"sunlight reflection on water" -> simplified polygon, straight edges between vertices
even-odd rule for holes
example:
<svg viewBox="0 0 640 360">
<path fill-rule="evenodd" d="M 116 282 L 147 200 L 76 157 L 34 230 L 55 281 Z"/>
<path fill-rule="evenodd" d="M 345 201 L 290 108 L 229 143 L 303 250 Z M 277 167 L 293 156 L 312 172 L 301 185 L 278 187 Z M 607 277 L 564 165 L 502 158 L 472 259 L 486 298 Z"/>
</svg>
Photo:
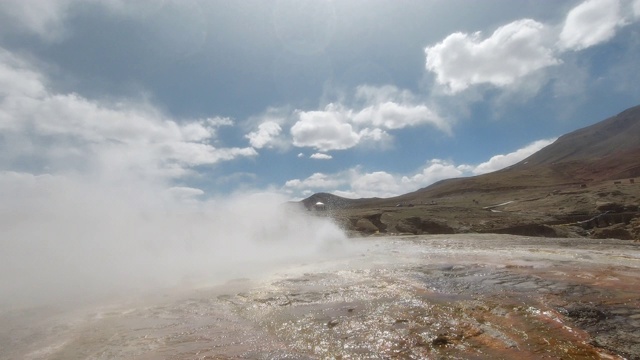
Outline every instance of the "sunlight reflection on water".
<svg viewBox="0 0 640 360">
<path fill-rule="evenodd" d="M 3 329 L 0 338 L 4 358 L 129 358 L 144 359 L 167 358 L 185 359 L 212 358 L 369 358 L 490 357 L 505 358 L 576 357 L 585 358 L 616 357 L 614 351 L 631 358 L 638 355 L 640 323 L 628 320 L 640 317 L 640 265 L 637 261 L 638 247 L 631 243 L 614 241 L 601 243 L 583 239 L 569 240 L 575 248 L 569 251 L 555 240 L 482 235 L 351 240 L 351 252 L 340 255 L 335 253 L 303 263 L 292 263 L 252 278 L 229 281 L 224 286 L 188 288 L 71 312 L 38 309 L 2 314 Z"/>
</svg>

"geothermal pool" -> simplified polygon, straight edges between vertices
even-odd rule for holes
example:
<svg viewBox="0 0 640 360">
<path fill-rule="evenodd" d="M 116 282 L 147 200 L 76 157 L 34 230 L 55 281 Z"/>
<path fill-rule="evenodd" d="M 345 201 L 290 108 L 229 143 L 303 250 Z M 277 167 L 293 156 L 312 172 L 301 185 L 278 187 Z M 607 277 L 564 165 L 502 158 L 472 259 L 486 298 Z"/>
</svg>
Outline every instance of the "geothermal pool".
<svg viewBox="0 0 640 360">
<path fill-rule="evenodd" d="M 250 276 L 229 279 L 222 284 L 207 283 L 205 279 L 176 288 L 110 299 L 80 306 L 46 305 L 31 307 L 14 306 L 0 311 L 0 359 L 402 359 L 543 359 L 640 359 L 640 244 L 628 241 L 575 239 L 549 239 L 493 235 L 449 235 L 385 238 L 351 239 L 340 249 L 307 261 L 280 265 Z"/>
</svg>

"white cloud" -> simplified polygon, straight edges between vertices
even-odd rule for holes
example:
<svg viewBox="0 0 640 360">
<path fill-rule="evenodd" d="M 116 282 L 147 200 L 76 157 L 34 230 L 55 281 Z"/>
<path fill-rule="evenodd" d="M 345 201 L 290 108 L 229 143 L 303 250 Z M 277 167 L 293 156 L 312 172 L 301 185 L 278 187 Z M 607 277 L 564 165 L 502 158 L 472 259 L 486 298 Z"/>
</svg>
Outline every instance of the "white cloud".
<svg viewBox="0 0 640 360">
<path fill-rule="evenodd" d="M 210 127 L 205 126 L 206 120 L 196 122 L 188 123 L 181 127 L 181 133 L 183 138 L 187 141 L 202 141 L 211 138 L 214 134 L 214 129 Z"/>
<path fill-rule="evenodd" d="M 444 179 L 459 177 L 467 175 L 466 171 L 468 171 L 469 167 L 468 165 L 464 165 L 456 166 L 455 164 L 439 159 L 432 159 L 422 170 L 422 171 L 412 176 L 402 176 L 401 181 L 405 188 L 413 189 L 413 190 L 430 185 L 431 184 Z"/>
<path fill-rule="evenodd" d="M 554 142 L 557 139 L 542 139 L 534 142 L 522 148 L 510 153 L 503 155 L 498 155 L 494 156 L 489 160 L 478 165 L 472 170 L 473 174 L 479 175 L 499 170 L 515 164 L 523 160 L 538 151 Z"/>
<path fill-rule="evenodd" d="M 419 105 L 422 105 L 423 99 L 418 97 L 410 91 L 405 89 L 401 89 L 392 85 L 375 86 L 365 85 L 361 85 L 355 88 L 354 98 L 360 102 L 364 107 L 383 103 L 393 103 L 408 107 Z"/>
<path fill-rule="evenodd" d="M 281 133 L 282 129 L 280 125 L 273 121 L 265 121 L 258 126 L 258 130 L 250 133 L 245 136 L 253 147 L 259 149 L 265 147 L 269 148 L 276 144 L 276 140 Z"/>
<path fill-rule="evenodd" d="M 164 155 L 165 159 L 170 160 L 174 160 L 181 165 L 194 166 L 215 164 L 221 161 L 228 161 L 240 157 L 251 157 L 258 154 L 254 149 L 249 147 L 245 148 L 216 148 L 208 144 L 179 141 L 175 141 L 163 146 L 163 150 L 168 150 Z"/>
<path fill-rule="evenodd" d="M 301 196 L 308 196 L 316 192 L 330 192 L 337 195 L 349 198 L 391 197 L 411 192 L 430 185 L 440 180 L 477 175 L 499 170 L 512 165 L 522 160 L 555 141 L 554 139 L 536 141 L 508 154 L 494 156 L 489 160 L 478 165 L 464 164 L 457 164 L 453 162 L 440 159 L 433 159 L 427 162 L 424 167 L 417 169 L 415 173 L 406 175 L 389 173 L 384 171 L 362 172 L 360 166 L 348 170 L 332 174 L 316 173 L 304 180 L 296 179 L 285 182 L 283 190 L 288 193 L 294 193 Z"/>
<path fill-rule="evenodd" d="M 310 156 L 311 159 L 328 160 L 332 159 L 333 157 L 330 155 L 322 153 L 315 153 Z"/>
<path fill-rule="evenodd" d="M 298 113 L 299 119 L 291 128 L 290 132 L 293 138 L 293 145 L 300 147 L 313 147 L 321 151 L 338 150 L 342 150 L 350 148 L 356 145 L 360 139 L 360 135 L 354 131 L 352 125 L 348 123 L 343 112 L 339 109 L 330 104 L 325 111 L 301 111 Z"/>
<path fill-rule="evenodd" d="M 360 144 L 366 144 L 370 145 L 373 149 L 381 150 L 389 148 L 393 140 L 393 136 L 386 131 L 378 128 L 365 128 L 359 132 L 360 138 Z"/>
<path fill-rule="evenodd" d="M 437 83 L 443 85 L 446 93 L 453 95 L 477 85 L 486 84 L 506 90 L 497 100 L 513 99 L 505 94 L 529 98 L 537 94 L 552 77 L 561 82 L 567 82 L 565 71 L 569 64 L 556 72 L 541 70 L 564 63 L 561 57 L 568 51 L 577 51 L 606 42 L 615 36 L 618 29 L 640 18 L 640 0 L 625 1 L 617 0 L 585 0 L 568 12 L 563 22 L 559 24 L 546 24 L 530 19 L 520 19 L 500 27 L 488 37 L 484 38 L 482 32 L 468 33 L 458 32 L 451 34 L 439 43 L 425 48 L 427 70 L 435 74 Z"/>
<path fill-rule="evenodd" d="M 248 118 L 242 125 L 242 127 L 249 130 L 244 137 L 249 140 L 250 145 L 257 149 L 273 149 L 283 151 L 288 150 L 291 146 L 292 142 L 289 130 L 291 125 L 294 121 L 295 113 L 288 107 L 269 107 L 262 113 Z"/>
<path fill-rule="evenodd" d="M 88 171 L 110 176 L 136 176 L 173 178 L 187 174 L 192 166 L 209 165 L 239 157 L 248 157 L 258 155 L 253 148 L 219 148 L 212 145 L 218 127 L 233 124 L 230 118 L 197 119 L 177 121 L 167 117 L 151 105 L 126 103 L 106 104 L 90 100 L 76 94 L 58 94 L 48 91 L 45 77 L 30 67 L 28 63 L 1 49 L 0 54 L 0 92 L 0 133 L 10 140 L 0 144 L 0 166 L 9 167 L 16 164 L 29 167 L 39 163 L 40 168 L 33 171 Z"/>
<path fill-rule="evenodd" d="M 316 173 L 304 180 L 295 179 L 286 182 L 284 188 L 286 192 L 296 191 L 301 194 L 311 194 L 315 192 L 330 192 L 340 196 L 351 198 L 380 197 L 390 197 L 404 194 L 429 185 L 440 180 L 455 177 L 471 175 L 469 171 L 463 166 L 458 166 L 439 159 L 435 159 L 428 162 L 427 166 L 414 175 L 406 176 L 389 173 L 384 171 L 364 172 L 358 167 L 333 174 Z"/>
<path fill-rule="evenodd" d="M 349 107 L 341 103 L 331 103 L 322 110 L 310 111 L 297 111 L 298 121 L 292 126 L 291 131 L 294 145 L 300 147 L 312 147 L 320 151 L 339 150 L 349 149 L 366 142 L 376 143 L 378 147 L 384 147 L 391 142 L 392 136 L 388 131 L 424 125 L 431 125 L 444 132 L 451 133 L 451 125 L 428 106 L 419 102 L 411 92 L 399 89 L 393 86 L 374 87 L 370 86 L 361 86 L 356 89 L 355 98 L 363 103 Z"/>
<path fill-rule="evenodd" d="M 444 131 L 449 132 L 451 128 L 440 117 L 424 105 L 415 105 L 409 106 L 392 102 L 386 102 L 366 107 L 357 113 L 352 117 L 354 122 L 361 125 L 364 124 L 373 126 L 377 128 L 387 129 L 391 130 L 420 125 L 429 123 Z"/>
<path fill-rule="evenodd" d="M 355 95 L 357 99 L 361 99 L 365 101 L 365 106 L 360 110 L 350 110 L 350 117 L 354 123 L 360 126 L 373 127 L 373 129 L 392 130 L 428 124 L 432 125 L 444 132 L 450 132 L 450 125 L 434 111 L 426 105 L 417 100 L 411 92 L 406 90 L 401 90 L 394 86 L 386 85 L 388 86 L 377 87 L 362 85 L 357 88 Z"/>
<path fill-rule="evenodd" d="M 343 186 L 347 181 L 343 174 L 337 175 L 329 175 L 321 173 L 315 173 L 304 180 L 296 179 L 290 180 L 285 183 L 285 188 L 301 190 L 312 189 L 316 189 L 320 190 L 325 189 L 334 189 L 338 187 Z"/>
<path fill-rule="evenodd" d="M 42 96 L 45 92 L 42 75 L 31 69 L 28 63 L 0 47 L 0 97 L 18 96 L 37 97 Z"/>
<path fill-rule="evenodd" d="M 355 93 L 356 100 L 357 99 L 363 100 L 365 104 L 375 104 L 390 101 L 404 103 L 414 101 L 415 99 L 414 95 L 409 90 L 402 90 L 392 85 L 377 86 L 361 85 L 356 88 Z"/>
<path fill-rule="evenodd" d="M 378 197 L 392 196 L 399 191 L 397 182 L 392 175 L 385 172 L 361 173 L 358 167 L 345 171 L 332 174 L 316 173 L 305 179 L 295 179 L 287 181 L 282 189 L 286 192 L 298 194 L 304 196 L 308 196 L 316 192 L 320 192 L 329 191 L 337 195 L 352 198 L 380 196 Z M 349 190 L 343 190 L 346 186 Z"/>
<path fill-rule="evenodd" d="M 499 28 L 488 38 L 482 39 L 482 33 L 467 34 L 458 32 L 450 35 L 441 42 L 425 49 L 427 70 L 434 72 L 438 83 L 447 86 L 452 93 L 460 92 L 473 85 L 482 84 L 489 84 L 499 87 L 504 87 L 515 83 L 523 77 L 543 68 L 559 64 L 560 60 L 555 58 L 549 43 L 549 32 L 545 25 L 530 19 L 524 19 L 510 23 Z"/>
<path fill-rule="evenodd" d="M 287 149 L 292 145 L 298 147 L 309 147 L 321 152 L 350 149 L 357 146 L 368 146 L 375 145 L 376 149 L 387 148 L 393 139 L 392 132 L 399 129 L 429 125 L 447 133 L 451 132 L 451 123 L 437 114 L 435 110 L 425 104 L 408 90 L 402 90 L 390 85 L 379 87 L 363 85 L 357 87 L 351 97 L 346 96 L 339 102 L 327 104 L 324 108 L 313 110 L 298 109 L 293 111 L 285 107 L 279 108 L 270 108 L 263 114 L 249 118 L 247 122 L 252 130 L 245 135 L 254 148 L 272 148 Z"/>
<path fill-rule="evenodd" d="M 352 177 L 350 184 L 351 193 L 360 198 L 381 197 L 390 197 L 400 194 L 404 192 L 402 185 L 394 175 L 383 171 L 379 171 L 370 173 L 360 174 L 355 173 Z"/>
<path fill-rule="evenodd" d="M 227 126 L 231 126 L 235 124 L 234 123 L 232 119 L 228 117 L 221 117 L 217 116 L 212 118 L 206 118 L 208 119 L 204 120 L 207 124 L 213 127 Z"/>
<path fill-rule="evenodd" d="M 568 13 L 562 30 L 560 34 L 559 45 L 560 49 L 575 50 L 581 50 L 601 43 L 610 40 L 615 34 L 616 28 L 624 24 L 620 12 L 620 2 L 617 0 L 588 0 L 575 7 Z"/>
</svg>

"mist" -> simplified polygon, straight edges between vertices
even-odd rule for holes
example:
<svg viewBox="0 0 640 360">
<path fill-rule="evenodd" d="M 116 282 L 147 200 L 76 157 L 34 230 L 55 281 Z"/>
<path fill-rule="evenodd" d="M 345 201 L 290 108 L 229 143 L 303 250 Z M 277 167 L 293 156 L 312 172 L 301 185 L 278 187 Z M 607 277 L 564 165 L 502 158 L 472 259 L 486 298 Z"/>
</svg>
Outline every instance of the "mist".
<svg viewBox="0 0 640 360">
<path fill-rule="evenodd" d="M 213 284 L 240 277 L 250 277 L 283 264 L 343 252 L 346 237 L 337 226 L 326 219 L 312 216 L 283 205 L 286 199 L 275 194 L 253 192 L 212 199 L 202 200 L 202 192 L 196 189 L 175 187 L 148 181 L 104 182 L 81 175 L 49 175 L 35 176 L 27 173 L 2 172 L 0 178 L 0 226 L 3 230 L 0 248 L 0 306 L 24 306 L 91 301 L 107 296 L 137 293 L 186 285 Z"/>
</svg>

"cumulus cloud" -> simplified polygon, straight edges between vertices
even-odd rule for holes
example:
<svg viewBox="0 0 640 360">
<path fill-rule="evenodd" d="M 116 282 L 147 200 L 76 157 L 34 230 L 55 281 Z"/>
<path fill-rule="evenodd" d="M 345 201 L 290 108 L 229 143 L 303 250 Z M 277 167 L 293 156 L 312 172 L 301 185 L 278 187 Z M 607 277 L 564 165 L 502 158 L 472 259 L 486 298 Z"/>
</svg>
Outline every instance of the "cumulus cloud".
<svg viewBox="0 0 640 360">
<path fill-rule="evenodd" d="M 375 87 L 366 85 L 362 85 L 356 88 L 355 96 L 357 99 L 364 100 L 365 106 L 361 109 L 357 111 L 353 110 L 349 112 L 354 123 L 374 129 L 389 130 L 393 130 L 422 125 L 431 125 L 445 132 L 450 132 L 450 124 L 448 123 L 432 109 L 419 101 L 409 90 L 402 90 L 390 85 L 379 87 Z"/>
<path fill-rule="evenodd" d="M 262 115 L 251 118 L 246 122 L 253 124 L 253 130 L 245 135 L 254 149 L 273 148 L 286 149 L 291 145 L 298 147 L 309 147 L 321 152 L 350 149 L 357 146 L 375 145 L 377 149 L 387 148 L 392 142 L 394 131 L 409 127 L 431 126 L 445 133 L 451 134 L 451 122 L 439 115 L 432 107 L 427 105 L 408 90 L 402 90 L 390 85 L 379 87 L 363 85 L 356 88 L 352 94 L 339 102 L 330 103 L 320 109 L 308 110 L 299 109 L 292 111 L 285 108 L 271 108 Z"/>
<path fill-rule="evenodd" d="M 469 34 L 460 32 L 449 35 L 441 42 L 425 49 L 427 70 L 434 72 L 438 83 L 447 86 L 452 93 L 462 91 L 473 85 L 485 83 L 500 87 L 511 85 L 524 76 L 540 69 L 561 63 L 554 56 L 552 49 L 548 46 L 548 32 L 544 24 L 530 19 L 522 19 L 498 28 L 491 36 L 483 39 L 480 32 Z"/>
<path fill-rule="evenodd" d="M 450 94 L 455 94 L 476 85 L 487 84 L 498 88 L 517 89 L 530 83 L 522 79 L 530 79 L 535 74 L 539 74 L 540 82 L 547 82 L 542 69 L 562 64 L 562 55 L 568 51 L 577 51 L 606 42 L 615 36 L 617 29 L 626 25 L 633 21 L 632 16 L 622 13 L 634 13 L 636 18 L 640 16 L 640 1 L 636 0 L 629 4 L 629 9 L 622 11 L 621 0 L 586 0 L 569 11 L 564 21 L 560 25 L 546 24 L 530 19 L 521 19 L 499 27 L 486 39 L 481 32 L 469 33 L 458 32 L 451 34 L 439 43 L 425 48 L 427 70 L 435 74 L 437 83 L 444 86 Z M 530 94 L 534 94 L 542 87 L 538 83 Z"/>
<path fill-rule="evenodd" d="M 298 113 L 299 119 L 291 128 L 290 132 L 293 138 L 293 145 L 300 147 L 313 147 L 321 151 L 338 150 L 342 150 L 350 148 L 356 145 L 360 139 L 360 135 L 354 131 L 353 127 L 347 120 L 343 111 L 330 105 L 323 111 L 301 111 Z"/>
<path fill-rule="evenodd" d="M 289 130 L 293 121 L 294 113 L 289 107 L 270 107 L 260 114 L 250 117 L 241 124 L 244 129 L 249 129 L 248 133 L 246 133 L 244 137 L 249 140 L 250 145 L 257 149 L 264 149 L 287 150 L 291 147 L 292 143 Z"/>
<path fill-rule="evenodd" d="M 494 156 L 489 160 L 478 165 L 472 170 L 473 174 L 479 175 L 499 170 L 515 164 L 523 160 L 538 151 L 554 142 L 557 139 L 542 139 L 534 142 L 522 148 L 507 154 Z"/>
<path fill-rule="evenodd" d="M 468 174 L 469 165 L 456 165 L 447 161 L 439 159 L 434 159 L 429 161 L 425 167 L 417 174 L 410 176 L 401 176 L 401 182 L 404 187 L 414 189 L 424 187 L 441 180 L 451 178 L 460 177 Z"/>
<path fill-rule="evenodd" d="M 253 147 L 259 149 L 265 147 L 272 147 L 276 143 L 275 141 L 281 133 L 282 129 L 280 125 L 273 121 L 267 121 L 262 123 L 258 126 L 258 130 L 251 132 L 245 136 Z"/>
<path fill-rule="evenodd" d="M 568 14 L 559 37 L 559 46 L 561 49 L 576 50 L 581 50 L 609 40 L 614 36 L 617 28 L 623 24 L 620 12 L 620 2 L 617 0 L 588 0 L 573 8 Z"/>
<path fill-rule="evenodd" d="M 0 50 L 0 132 L 8 140 L 1 143 L 0 165 L 4 167 L 17 166 L 28 167 L 38 163 L 40 167 L 27 170 L 40 172 L 78 171 L 113 176 L 133 176 L 160 177 L 170 179 L 185 175 L 194 166 L 210 165 L 240 157 L 249 157 L 258 155 L 253 148 L 227 148 L 214 146 L 217 127 L 233 125 L 232 119 L 219 117 L 204 119 L 191 119 L 179 121 L 169 118 L 149 104 L 117 103 L 102 103 L 93 101 L 76 94 L 59 94 L 47 90 L 46 77 L 31 67 L 27 62 L 4 50 Z"/>
<path fill-rule="evenodd" d="M 336 188 L 344 185 L 348 181 L 343 175 L 333 176 L 321 173 L 315 173 L 304 180 L 296 179 L 290 180 L 285 183 L 285 188 L 292 189 L 300 190 L 311 189 L 327 189 Z"/>
<path fill-rule="evenodd" d="M 354 115 L 353 121 L 358 124 L 366 124 L 378 128 L 391 130 L 414 126 L 426 123 L 430 123 L 441 130 L 448 132 L 450 131 L 448 124 L 444 122 L 441 118 L 425 105 L 419 105 L 409 106 L 392 102 L 386 102 L 366 107 Z"/>
<path fill-rule="evenodd" d="M 348 170 L 332 174 L 316 173 L 303 180 L 297 179 L 287 181 L 283 187 L 284 193 L 308 196 L 316 192 L 330 192 L 340 196 L 351 198 L 386 197 L 391 197 L 407 193 L 430 185 L 440 180 L 477 175 L 499 170 L 517 163 L 555 141 L 555 139 L 546 139 L 536 141 L 522 148 L 510 153 L 493 156 L 487 161 L 477 165 L 467 164 L 457 164 L 451 161 L 440 159 L 429 160 L 424 166 L 418 169 L 412 174 L 395 174 L 383 171 L 365 172 L 359 167 L 355 167 Z"/>
<path fill-rule="evenodd" d="M 577 6 L 570 11 L 566 19 L 560 35 L 559 46 L 562 49 L 575 50 L 581 50 L 601 43 L 609 40 L 615 35 L 616 29 L 623 24 L 620 14 L 620 2 L 617 0 L 588 0 Z"/>
<path fill-rule="evenodd" d="M 315 153 L 310 156 L 311 159 L 328 160 L 332 159 L 333 158 L 331 155 L 322 153 Z"/>
<path fill-rule="evenodd" d="M 457 166 L 444 160 L 435 159 L 428 162 L 426 166 L 413 175 L 407 176 L 389 173 L 384 171 L 364 172 L 358 167 L 333 174 L 316 173 L 303 180 L 295 179 L 286 182 L 282 190 L 288 193 L 311 194 L 315 192 L 321 192 L 328 191 L 340 196 L 352 198 L 381 197 L 390 197 L 400 195 L 429 185 L 437 181 L 444 179 L 469 175 L 470 173 L 464 165 Z"/>
<path fill-rule="evenodd" d="M 306 111 L 297 111 L 296 116 L 297 120 L 291 129 L 291 133 L 294 145 L 300 147 L 312 147 L 320 151 L 343 150 L 368 142 L 372 142 L 383 146 L 389 143 L 392 138 L 391 131 L 411 127 L 430 125 L 446 133 L 451 133 L 451 124 L 440 116 L 431 108 L 417 100 L 413 94 L 406 90 L 401 90 L 393 86 L 374 87 L 370 86 L 361 86 L 356 89 L 354 103 L 350 106 L 340 103 L 331 103 L 322 110 Z"/>
<path fill-rule="evenodd" d="M 352 174 L 352 178 L 350 184 L 350 192 L 352 197 L 356 195 L 355 197 L 390 197 L 402 193 L 402 186 L 397 182 L 397 178 L 392 174 L 382 171 L 378 171 L 376 172 L 362 174 L 356 173 Z"/>
</svg>

